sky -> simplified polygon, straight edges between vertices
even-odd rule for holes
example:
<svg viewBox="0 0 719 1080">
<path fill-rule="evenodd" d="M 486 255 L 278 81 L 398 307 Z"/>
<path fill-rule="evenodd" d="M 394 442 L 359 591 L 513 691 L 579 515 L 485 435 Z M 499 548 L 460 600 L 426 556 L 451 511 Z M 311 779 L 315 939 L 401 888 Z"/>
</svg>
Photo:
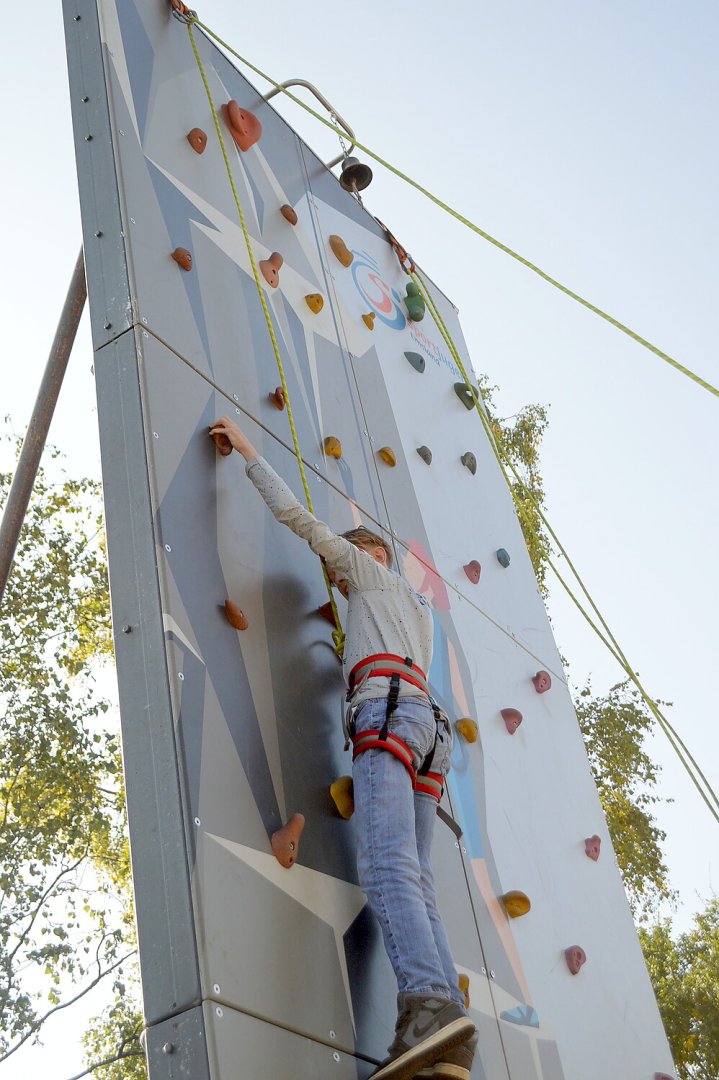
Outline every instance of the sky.
<svg viewBox="0 0 719 1080">
<path fill-rule="evenodd" d="M 317 0 L 306 10 L 286 0 L 256 6 L 206 0 L 199 17 L 276 80 L 308 78 L 335 104 L 364 142 L 476 224 L 718 386 L 716 334 L 718 221 L 716 209 L 719 9 L 708 0 L 607 0 L 601 5 L 554 0 L 406 2 L 369 1 L 354 7 Z M 547 515 L 649 693 L 673 704 L 669 717 L 719 790 L 716 693 L 719 506 L 717 456 L 719 400 L 473 233 L 374 163 L 375 180 L 363 196 L 367 208 L 383 220 L 457 306 L 475 367 L 497 385 L 498 413 L 509 418 L 528 402 L 548 405 L 550 422 L 542 449 Z M 2 195 L 4 247 L 0 276 L 0 302 L 5 330 L 1 414 L 10 414 L 15 432 L 24 432 L 81 240 L 79 212 L 60 5 L 17 5 L 8 24 L 0 84 L 5 105 Z M 667 803 L 657 808 L 672 884 L 681 897 L 675 925 L 682 930 L 719 882 L 718 828 L 661 735 L 651 744 Z M 90 334 L 84 317 L 51 433 L 73 470 L 100 474 Z M 603 693 L 622 676 L 614 661 L 550 578 L 549 612 L 572 681 Z M 50 1032 L 45 1047 L 24 1052 L 0 1067 L 2 1080 L 40 1076 L 61 1080 L 81 1070 L 78 1031 L 63 1020 L 64 1037 Z M 278 106 L 310 145 L 330 159 L 340 151 L 335 136 L 289 102 Z"/>
</svg>

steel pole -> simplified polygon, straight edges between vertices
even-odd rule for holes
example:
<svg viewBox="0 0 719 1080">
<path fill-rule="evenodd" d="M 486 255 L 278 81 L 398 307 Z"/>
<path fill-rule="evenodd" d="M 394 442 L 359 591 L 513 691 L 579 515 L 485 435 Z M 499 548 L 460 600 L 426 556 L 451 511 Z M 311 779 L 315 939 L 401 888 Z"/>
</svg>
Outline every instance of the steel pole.
<svg viewBox="0 0 719 1080">
<path fill-rule="evenodd" d="M 31 495 L 45 443 L 87 295 L 83 252 L 82 247 L 79 253 L 27 431 L 25 436 L 0 526 L 0 603 L 6 586 L 20 533 Z"/>
</svg>

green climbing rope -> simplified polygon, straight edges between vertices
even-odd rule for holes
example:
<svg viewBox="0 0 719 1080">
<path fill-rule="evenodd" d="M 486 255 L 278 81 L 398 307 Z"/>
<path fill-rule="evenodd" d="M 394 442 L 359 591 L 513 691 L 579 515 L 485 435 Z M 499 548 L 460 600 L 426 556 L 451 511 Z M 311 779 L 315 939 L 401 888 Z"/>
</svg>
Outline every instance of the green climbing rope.
<svg viewBox="0 0 719 1080">
<path fill-rule="evenodd" d="M 258 270 L 247 225 L 228 156 L 216 107 L 206 74 L 193 32 L 193 17 L 187 21 L 187 29 L 193 52 L 208 100 L 245 241 L 254 278 L 276 360 L 286 405 L 287 413 L 294 449 L 308 508 L 313 513 L 313 504 L 302 457 L 281 355 Z M 336 652 L 341 658 L 344 650 L 344 634 L 329 578 L 326 569 L 322 563 L 323 573 L 335 622 L 335 629 L 332 634 Z"/>
</svg>

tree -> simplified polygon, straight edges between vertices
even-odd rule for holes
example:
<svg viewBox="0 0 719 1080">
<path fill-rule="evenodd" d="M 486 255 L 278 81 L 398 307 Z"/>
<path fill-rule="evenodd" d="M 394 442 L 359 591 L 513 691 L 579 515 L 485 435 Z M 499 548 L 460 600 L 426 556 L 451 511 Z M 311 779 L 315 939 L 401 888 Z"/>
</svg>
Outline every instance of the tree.
<svg viewBox="0 0 719 1080">
<path fill-rule="evenodd" d="M 83 996 L 126 963 L 135 951 L 129 896 L 129 864 L 124 829 L 124 807 L 118 741 L 104 719 L 108 704 L 97 692 L 91 661 L 111 655 L 109 603 L 98 484 L 86 479 L 74 480 L 61 473 L 55 481 L 40 469 L 0 611 L 0 883 L 0 1011 L 4 1016 L 0 1040 L 0 1061 L 7 1059 L 29 1040 L 38 1040 L 45 1020 Z M 0 495 L 5 503 L 11 475 L 0 472 Z M 38 990 L 38 975 L 44 976 L 44 989 Z"/>
</svg>

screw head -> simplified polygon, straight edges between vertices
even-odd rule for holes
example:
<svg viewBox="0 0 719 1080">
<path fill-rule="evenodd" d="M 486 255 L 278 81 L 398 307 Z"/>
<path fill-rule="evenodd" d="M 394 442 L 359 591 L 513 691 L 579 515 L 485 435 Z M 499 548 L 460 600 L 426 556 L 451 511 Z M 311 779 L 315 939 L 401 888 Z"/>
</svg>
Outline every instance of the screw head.
<svg viewBox="0 0 719 1080">
<path fill-rule="evenodd" d="M 330 1030 L 329 1035 L 331 1039 L 335 1039 L 336 1037 L 336 1033 L 334 1030 Z"/>
<path fill-rule="evenodd" d="M 223 1015 L 223 1010 L 222 1008 L 218 1006 L 215 1011 L 217 1016 L 221 1018 Z"/>
<path fill-rule="evenodd" d="M 77 21 L 75 22 L 81 21 L 81 15 L 78 14 L 74 16 L 74 21 Z"/>
<path fill-rule="evenodd" d="M 337 1051 L 333 1052 L 333 1058 L 335 1062 L 339 1063 L 341 1059 L 340 1060 L 340 1055 Z"/>
<path fill-rule="evenodd" d="M 180 681 L 184 681 L 185 675 L 184 677 L 184 673 L 180 672 L 178 674 L 178 678 Z"/>
<path fill-rule="evenodd" d="M 169 544 L 165 544 L 164 546 L 166 551 L 170 553 L 172 549 L 170 545 Z"/>
<path fill-rule="evenodd" d="M 125 134 L 124 130 L 120 129 L 119 130 L 119 134 L 120 136 L 124 136 Z"/>
<path fill-rule="evenodd" d="M 221 989 L 219 984 L 215 983 L 213 986 L 213 992 L 217 994 L 221 993 Z"/>
<path fill-rule="evenodd" d="M 81 98 L 81 99 L 83 103 L 87 103 L 89 101 L 89 97 L 86 95 Z"/>
<path fill-rule="evenodd" d="M 494 970 L 490 970 L 490 977 L 493 979 L 495 979 L 495 972 Z"/>
<path fill-rule="evenodd" d="M 107 322 L 103 324 L 104 329 L 108 330 L 112 328 L 112 324 L 111 322 Z"/>
<path fill-rule="evenodd" d="M 130 624 L 124 624 L 122 627 L 122 632 L 126 634 L 127 634 L 131 633 L 132 629 L 132 628 Z"/>
<path fill-rule="evenodd" d="M 159 439 L 159 435 L 157 432 L 153 432 L 153 438 L 155 439 Z"/>
<path fill-rule="evenodd" d="M 162 1049 L 163 1053 L 168 1054 L 168 1055 L 174 1053 L 175 1049 L 174 1044 L 170 1042 L 168 1042 L 163 1045 Z"/>
<path fill-rule="evenodd" d="M 85 141 L 90 142 L 88 141 L 92 141 L 93 137 L 93 135 L 91 134 L 89 134 L 85 136 Z"/>
<path fill-rule="evenodd" d="M 95 237 L 99 238 L 103 236 L 103 232 L 100 230 L 98 230 L 94 232 Z"/>
<path fill-rule="evenodd" d="M 194 818 L 194 823 L 197 827 L 201 826 L 201 820 L 198 816 Z"/>
</svg>

